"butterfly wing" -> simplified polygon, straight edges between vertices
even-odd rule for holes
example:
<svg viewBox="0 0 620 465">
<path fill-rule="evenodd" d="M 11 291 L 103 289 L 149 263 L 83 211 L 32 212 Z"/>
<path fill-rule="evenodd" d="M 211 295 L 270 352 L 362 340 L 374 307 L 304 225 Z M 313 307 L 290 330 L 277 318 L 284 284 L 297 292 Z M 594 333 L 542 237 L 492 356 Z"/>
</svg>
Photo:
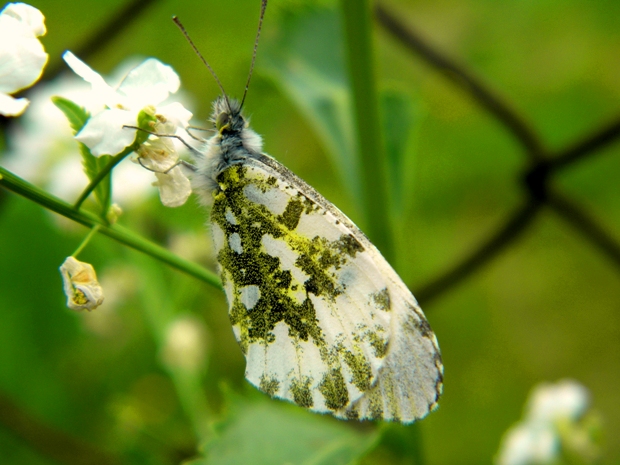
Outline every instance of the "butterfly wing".
<svg viewBox="0 0 620 465">
<path fill-rule="evenodd" d="M 436 339 L 412 294 L 377 250 L 350 220 L 307 184 L 269 156 L 261 155 L 230 166 L 220 173 L 211 215 L 212 231 L 233 330 L 246 358 L 246 378 L 254 385 L 271 396 L 285 399 L 317 412 L 330 413 L 340 418 L 383 419 L 408 423 L 422 417 L 435 407 L 441 390 L 443 369 Z"/>
</svg>

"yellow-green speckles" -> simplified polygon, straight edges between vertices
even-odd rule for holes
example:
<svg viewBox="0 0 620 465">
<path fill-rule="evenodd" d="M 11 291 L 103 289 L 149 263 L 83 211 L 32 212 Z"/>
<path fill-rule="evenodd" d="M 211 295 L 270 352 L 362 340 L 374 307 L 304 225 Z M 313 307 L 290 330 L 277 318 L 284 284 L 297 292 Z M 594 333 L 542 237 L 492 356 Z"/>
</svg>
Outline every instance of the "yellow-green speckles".
<svg viewBox="0 0 620 465">
<path fill-rule="evenodd" d="M 383 418 L 383 400 L 378 389 L 374 389 L 370 394 L 368 400 L 370 417 L 377 419 Z"/>
<path fill-rule="evenodd" d="M 240 165 L 234 165 L 220 173 L 218 180 L 221 186 L 226 186 L 225 195 L 218 197 L 214 203 L 211 215 L 212 221 L 218 224 L 224 233 L 227 240 L 216 256 L 222 268 L 222 274 L 227 274 L 234 284 L 234 291 L 237 295 L 240 289 L 249 286 L 257 286 L 260 296 L 251 309 L 247 309 L 235 298 L 230 307 L 231 323 L 247 329 L 240 334 L 242 347 L 259 340 L 269 343 L 275 340 L 273 333 L 276 324 L 282 320 L 288 325 L 291 333 L 303 340 L 311 338 L 316 345 L 324 344 L 312 302 L 307 296 L 301 303 L 293 298 L 291 288 L 294 284 L 290 271 L 282 269 L 280 258 L 269 255 L 262 248 L 262 238 L 266 235 L 276 238 L 282 238 L 293 224 L 296 210 L 301 214 L 301 202 L 297 200 L 299 208 L 287 207 L 288 213 L 284 213 L 289 222 L 283 225 L 280 217 L 273 214 L 264 206 L 248 200 L 243 193 L 244 186 L 259 180 L 245 178 L 245 168 Z M 238 237 L 239 246 L 235 251 L 230 245 L 230 237 Z M 232 214 L 238 220 L 236 225 L 228 220 Z"/>
<path fill-rule="evenodd" d="M 367 391 L 371 386 L 373 379 L 373 377 L 370 364 L 363 354 L 355 354 L 348 350 L 343 350 L 344 360 L 352 374 L 351 382 L 362 392 Z"/>
<path fill-rule="evenodd" d="M 351 234 L 346 235 L 342 235 L 339 239 L 336 244 L 338 251 L 347 255 L 353 258 L 355 257 L 356 253 L 364 251 L 364 248 L 358 240 L 354 238 Z"/>
<path fill-rule="evenodd" d="M 261 378 L 259 388 L 260 390 L 273 397 L 278 391 L 280 387 L 280 382 L 273 377 L 268 377 L 264 374 Z"/>
<path fill-rule="evenodd" d="M 377 332 L 370 331 L 365 334 L 368 340 L 374 351 L 375 357 L 379 358 L 383 358 L 387 353 L 388 346 L 388 342 L 380 336 L 379 336 Z"/>
<path fill-rule="evenodd" d="M 344 412 L 347 420 L 359 420 L 359 413 L 355 408 L 347 410 Z"/>
<path fill-rule="evenodd" d="M 291 391 L 293 395 L 294 402 L 298 405 L 302 407 L 309 408 L 313 406 L 313 401 L 312 394 L 310 388 L 311 380 L 307 377 L 303 377 L 303 379 L 293 379 L 291 385 Z"/>
<path fill-rule="evenodd" d="M 432 339 L 435 337 L 433 333 L 429 323 L 423 316 L 421 318 L 420 316 L 414 307 L 409 305 L 409 309 L 413 312 L 407 315 L 407 319 L 404 325 L 404 330 L 414 334 L 420 334 L 426 338 Z"/>
<path fill-rule="evenodd" d="M 349 403 L 349 396 L 344 379 L 340 369 L 333 369 L 326 373 L 319 385 L 319 389 L 325 400 L 326 407 L 332 410 L 337 410 L 341 409 Z"/>
<path fill-rule="evenodd" d="M 232 326 L 237 326 L 239 333 L 239 344 L 244 355 L 247 354 L 249 338 L 248 337 L 247 310 L 243 304 L 242 304 L 237 296 L 230 307 L 229 314 Z"/>
<path fill-rule="evenodd" d="M 251 309 L 242 310 L 236 302 L 231 303 L 231 320 L 234 325 L 239 325 L 247 329 L 240 334 L 248 340 L 242 342 L 242 347 L 259 340 L 269 343 L 274 341 L 273 331 L 277 323 L 283 321 L 289 328 L 289 334 L 302 340 L 312 340 L 318 347 L 326 347 L 310 295 L 326 297 L 332 300 L 344 290 L 337 283 L 335 271 L 364 248 L 352 235 L 343 235 L 333 242 L 319 236 L 312 239 L 294 233 L 303 212 L 316 207 L 315 203 L 300 194 L 291 197 L 281 215 L 274 214 L 264 205 L 248 199 L 244 192 L 246 186 L 254 186 L 256 192 L 273 189 L 274 183 L 269 176 L 247 176 L 247 167 L 235 163 L 217 176 L 222 195 L 216 195 L 210 218 L 222 229 L 226 239 L 217 256 L 223 274 L 234 283 L 235 292 L 246 286 L 258 286 L 260 297 Z M 262 239 L 267 236 L 281 240 L 281 247 L 288 248 L 298 254 L 295 264 L 309 278 L 303 283 L 294 280 L 290 271 L 283 269 L 280 258 L 265 252 Z M 299 300 L 299 290 L 305 294 L 305 298 Z"/>
<path fill-rule="evenodd" d="M 383 311 L 389 311 L 391 308 L 390 296 L 387 287 L 376 293 L 371 294 L 371 298 L 377 308 Z"/>
<path fill-rule="evenodd" d="M 385 334 L 385 329 L 378 325 L 372 330 L 362 325 L 359 325 L 357 334 L 352 338 L 357 342 L 368 342 L 372 348 L 376 358 L 383 358 L 387 354 L 388 344 L 387 340 L 379 334 Z"/>
<path fill-rule="evenodd" d="M 282 215 L 278 216 L 277 219 L 280 223 L 290 230 L 294 230 L 297 226 L 304 208 L 300 199 L 298 198 L 292 198 L 288 203 Z"/>
</svg>

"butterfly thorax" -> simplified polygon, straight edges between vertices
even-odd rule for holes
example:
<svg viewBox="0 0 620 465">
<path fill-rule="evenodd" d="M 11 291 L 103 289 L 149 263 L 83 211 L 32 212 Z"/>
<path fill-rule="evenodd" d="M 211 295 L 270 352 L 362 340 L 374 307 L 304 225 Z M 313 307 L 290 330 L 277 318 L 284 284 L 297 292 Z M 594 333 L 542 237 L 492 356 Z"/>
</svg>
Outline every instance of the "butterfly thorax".
<svg viewBox="0 0 620 465">
<path fill-rule="evenodd" d="M 217 133 L 207 141 L 201 152 L 204 155 L 196 160 L 197 174 L 193 180 L 194 190 L 198 192 L 207 192 L 211 195 L 219 189 L 217 178 L 225 170 L 232 165 L 241 163 L 249 157 L 254 158 L 260 155 L 262 150 L 262 138 L 250 128 L 248 120 L 242 115 L 240 102 L 223 96 L 216 99 L 213 104 L 213 109 L 210 119 Z M 211 203 L 210 195 L 203 199 L 207 205 Z"/>
</svg>

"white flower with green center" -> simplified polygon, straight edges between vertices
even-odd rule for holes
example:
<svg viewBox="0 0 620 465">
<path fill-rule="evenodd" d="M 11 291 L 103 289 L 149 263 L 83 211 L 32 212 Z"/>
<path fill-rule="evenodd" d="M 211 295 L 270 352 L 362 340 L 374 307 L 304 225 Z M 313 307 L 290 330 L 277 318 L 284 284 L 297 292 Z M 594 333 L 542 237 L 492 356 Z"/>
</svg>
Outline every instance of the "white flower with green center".
<svg viewBox="0 0 620 465">
<path fill-rule="evenodd" d="M 179 89 L 180 83 L 178 76 L 171 67 L 163 64 L 155 59 L 148 59 L 131 71 L 116 89 L 107 84 L 100 75 L 70 52 L 65 52 L 63 58 L 72 70 L 92 86 L 92 92 L 103 98 L 105 108 L 93 115 L 75 138 L 86 145 L 94 156 L 117 154 L 134 142 L 136 135 L 136 129 L 129 129 L 124 126 L 137 126 L 139 112 L 145 111 L 171 124 L 174 130 L 187 127 L 192 114 L 177 102 L 165 105 L 159 105 Z"/>
<path fill-rule="evenodd" d="M 22 98 L 16 99 L 10 95 L 30 86 L 39 79 L 48 60 L 48 55 L 38 38 L 46 33 L 44 22 L 45 18 L 39 10 L 29 5 L 22 3 L 9 3 L 0 13 L 0 114 L 7 116 L 18 116 L 25 110 L 29 103 L 28 99 Z"/>
</svg>

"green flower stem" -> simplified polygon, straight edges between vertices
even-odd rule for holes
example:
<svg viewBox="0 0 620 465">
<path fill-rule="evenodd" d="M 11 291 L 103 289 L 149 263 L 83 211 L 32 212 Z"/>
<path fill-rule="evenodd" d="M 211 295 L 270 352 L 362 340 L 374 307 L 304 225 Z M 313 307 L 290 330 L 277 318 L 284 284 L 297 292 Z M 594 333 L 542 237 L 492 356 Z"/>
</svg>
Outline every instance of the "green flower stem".
<svg viewBox="0 0 620 465">
<path fill-rule="evenodd" d="M 371 8 L 369 0 L 340 0 L 342 18 L 344 26 L 347 61 L 354 102 L 354 114 L 356 125 L 359 162 L 361 171 L 362 203 L 364 205 L 365 227 L 371 239 L 389 261 L 393 258 L 392 230 L 388 189 L 388 171 L 383 142 L 381 138 L 381 129 L 378 100 L 374 70 L 373 49 L 371 23 Z"/>
<path fill-rule="evenodd" d="M 15 175 L 0 166 L 0 185 L 15 193 L 20 195 L 50 210 L 85 226 L 92 228 L 99 226 L 99 232 L 121 243 L 144 253 L 219 289 L 222 289 L 220 280 L 215 274 L 197 264 L 179 257 L 162 247 L 146 239 L 135 234 L 118 224 L 110 225 L 105 224 L 103 220 L 96 215 L 88 211 L 80 210 L 40 189 Z"/>
<path fill-rule="evenodd" d="M 75 259 L 78 256 L 90 241 L 99 230 L 100 229 L 100 225 L 95 225 L 89 232 L 85 238 L 76 250 L 72 255 Z"/>
<path fill-rule="evenodd" d="M 94 179 L 92 180 L 84 190 L 74 205 L 75 210 L 79 210 L 82 204 L 88 197 L 112 170 L 117 164 L 130 154 L 135 151 L 136 148 L 133 143 L 132 145 L 126 148 L 119 154 L 114 156 L 106 166 L 98 172 Z M 107 212 L 103 212 L 104 217 Z"/>
</svg>

